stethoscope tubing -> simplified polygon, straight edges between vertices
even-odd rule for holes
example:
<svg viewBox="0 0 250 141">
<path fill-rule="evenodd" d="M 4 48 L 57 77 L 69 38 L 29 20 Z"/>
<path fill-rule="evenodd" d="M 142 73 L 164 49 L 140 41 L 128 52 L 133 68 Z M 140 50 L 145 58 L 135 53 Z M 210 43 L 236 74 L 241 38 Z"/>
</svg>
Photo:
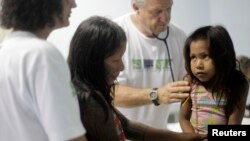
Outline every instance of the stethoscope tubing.
<svg viewBox="0 0 250 141">
<path fill-rule="evenodd" d="M 166 47 L 168 56 L 170 69 L 173 83 L 175 80 L 173 72 L 172 64 L 171 61 L 169 49 L 168 45 L 167 40 L 169 36 L 169 27 L 167 27 L 167 36 L 166 34 L 165 38 L 161 38 L 156 35 L 153 33 L 153 36 L 157 39 L 164 42 L 164 43 Z"/>
</svg>

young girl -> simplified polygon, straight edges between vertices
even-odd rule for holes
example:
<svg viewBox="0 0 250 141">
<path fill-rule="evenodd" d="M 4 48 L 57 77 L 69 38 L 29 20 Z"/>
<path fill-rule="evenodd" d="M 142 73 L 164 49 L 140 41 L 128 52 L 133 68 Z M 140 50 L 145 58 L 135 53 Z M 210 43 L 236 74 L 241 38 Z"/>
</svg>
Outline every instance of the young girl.
<svg viewBox="0 0 250 141">
<path fill-rule="evenodd" d="M 241 124 L 242 119 L 244 114 L 246 99 L 249 87 L 248 82 L 242 72 L 236 69 L 236 57 L 233 44 L 229 34 L 225 28 L 221 26 L 206 26 L 200 28 L 195 31 L 187 38 L 184 49 L 185 65 L 187 72 L 191 76 L 192 86 L 190 96 L 182 105 L 180 112 L 180 125 L 183 131 L 186 132 L 207 133 L 207 125 L 220 124 Z"/>
</svg>

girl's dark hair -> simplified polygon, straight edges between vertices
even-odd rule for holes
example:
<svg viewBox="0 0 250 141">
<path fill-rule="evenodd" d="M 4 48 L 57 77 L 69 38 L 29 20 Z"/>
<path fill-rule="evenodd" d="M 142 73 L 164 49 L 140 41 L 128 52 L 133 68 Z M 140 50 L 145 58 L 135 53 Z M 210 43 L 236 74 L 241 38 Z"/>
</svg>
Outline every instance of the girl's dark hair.
<svg viewBox="0 0 250 141">
<path fill-rule="evenodd" d="M 106 18 L 98 16 L 94 16 L 87 19 L 80 24 L 77 29 L 71 41 L 68 59 L 68 62 L 71 73 L 71 79 L 78 93 L 80 98 L 88 97 L 88 94 L 92 95 L 95 99 L 100 102 L 107 111 L 108 109 L 106 105 L 100 97 L 95 91 L 99 91 L 103 96 L 108 104 L 112 107 L 111 103 L 113 99 L 114 85 L 109 85 L 107 81 L 107 71 L 105 67 L 104 60 L 108 57 L 114 54 L 121 45 L 126 42 L 126 37 L 125 33 L 122 28 L 112 21 Z M 113 91 L 110 89 L 113 88 Z"/>
<path fill-rule="evenodd" d="M 234 48 L 233 43 L 229 34 L 223 26 L 218 25 L 216 26 L 205 26 L 198 29 L 193 32 L 187 39 L 185 43 L 184 49 L 185 67 L 188 73 L 192 78 L 193 80 L 197 80 L 192 73 L 191 69 L 190 60 L 191 62 L 190 53 L 190 44 L 195 41 L 202 40 L 207 40 L 209 43 L 209 55 L 213 60 L 216 72 L 214 78 L 208 82 L 210 84 L 210 88 L 212 88 L 212 92 L 214 97 L 214 92 L 218 93 L 221 98 L 224 93 L 227 99 L 227 104 L 225 108 L 227 118 L 232 112 L 234 107 L 237 106 L 239 109 L 240 101 L 244 95 L 244 91 L 245 91 L 248 84 L 242 72 L 237 70 L 236 65 L 236 56 Z"/>
<path fill-rule="evenodd" d="M 64 0 L 2 0 L 1 3 L 2 8 L 0 13 L 0 17 L 1 25 L 2 26 L 6 28 L 13 28 L 21 30 L 31 31 L 35 31 L 37 30 L 45 27 L 45 25 L 54 26 L 54 20 L 53 16 L 57 16 L 61 19 L 62 19 L 61 14 L 63 10 L 62 4 Z"/>
</svg>

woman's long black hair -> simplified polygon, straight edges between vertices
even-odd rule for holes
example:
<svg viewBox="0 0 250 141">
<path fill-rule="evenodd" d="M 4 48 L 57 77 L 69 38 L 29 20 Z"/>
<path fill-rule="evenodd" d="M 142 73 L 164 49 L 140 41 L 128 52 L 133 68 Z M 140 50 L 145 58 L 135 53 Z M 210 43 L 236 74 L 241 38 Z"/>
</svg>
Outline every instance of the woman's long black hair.
<svg viewBox="0 0 250 141">
<path fill-rule="evenodd" d="M 100 104 L 102 104 L 105 110 L 109 110 L 105 103 L 95 91 L 99 91 L 103 96 L 108 104 L 112 107 L 111 103 L 113 99 L 114 85 L 109 85 L 107 81 L 107 69 L 106 71 L 104 60 L 108 57 L 114 54 L 116 50 L 120 47 L 122 43 L 126 42 L 126 37 L 125 33 L 122 28 L 112 21 L 106 18 L 98 16 L 93 16 L 83 21 L 78 27 L 71 41 L 68 59 L 68 62 L 71 73 L 71 80 L 74 85 L 81 101 L 90 95 L 96 99 Z"/>
</svg>

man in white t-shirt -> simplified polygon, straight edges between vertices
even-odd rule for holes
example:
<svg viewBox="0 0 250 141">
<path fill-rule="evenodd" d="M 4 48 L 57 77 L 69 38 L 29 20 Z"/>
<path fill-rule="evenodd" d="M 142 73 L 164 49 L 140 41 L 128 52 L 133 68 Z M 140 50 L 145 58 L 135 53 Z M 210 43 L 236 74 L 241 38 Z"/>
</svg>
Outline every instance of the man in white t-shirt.
<svg viewBox="0 0 250 141">
<path fill-rule="evenodd" d="M 0 73 L 0 141 L 64 141 L 68 140 L 73 141 L 86 141 L 85 135 L 86 131 L 82 124 L 80 119 L 79 108 L 76 96 L 72 92 L 69 69 L 63 57 L 60 53 L 53 45 L 46 41 L 47 38 L 52 31 L 58 28 L 64 27 L 69 25 L 69 17 L 72 8 L 76 7 L 75 0 L 61 0 L 57 1 L 45 0 L 2 0 L 1 21 L 2 26 L 8 29 L 12 28 L 13 30 L 2 42 L 0 53 L 0 62 L 1 66 Z"/>
<path fill-rule="evenodd" d="M 116 22 L 125 30 L 128 39 L 127 48 L 123 58 L 125 69 L 120 74 L 118 78 L 119 85 L 116 86 L 115 104 L 125 116 L 131 119 L 139 121 L 154 127 L 165 129 L 169 113 L 169 103 L 179 102 L 186 98 L 190 89 L 187 81 L 176 81 L 178 80 L 182 80 L 185 74 L 184 64 L 184 60 L 182 52 L 186 37 L 185 33 L 176 26 L 170 22 L 171 13 L 171 9 L 173 2 L 172 0 L 132 0 L 133 13 L 129 13 L 114 20 Z"/>
</svg>

